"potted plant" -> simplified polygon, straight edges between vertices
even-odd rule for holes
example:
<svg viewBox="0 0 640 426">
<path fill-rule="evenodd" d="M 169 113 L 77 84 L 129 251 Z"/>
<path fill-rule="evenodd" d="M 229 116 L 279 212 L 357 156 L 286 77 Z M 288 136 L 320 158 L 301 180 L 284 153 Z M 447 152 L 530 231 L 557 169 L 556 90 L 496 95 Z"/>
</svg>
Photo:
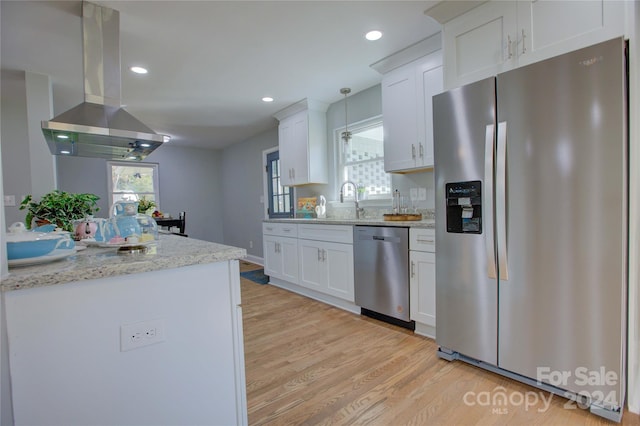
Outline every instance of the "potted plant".
<svg viewBox="0 0 640 426">
<path fill-rule="evenodd" d="M 138 213 L 149 214 L 149 210 L 150 210 L 156 207 L 156 203 L 152 200 L 147 199 L 144 195 L 138 202 Z"/>
<path fill-rule="evenodd" d="M 21 203 L 20 210 L 27 210 L 25 221 L 26 228 L 31 229 L 33 219 L 50 222 L 66 231 L 73 232 L 74 228 L 73 221 L 82 219 L 93 214 L 99 210 L 97 204 L 98 196 L 90 193 L 69 193 L 59 190 L 55 190 L 42 196 L 39 202 L 34 202 L 31 194 L 27 195 Z"/>
</svg>

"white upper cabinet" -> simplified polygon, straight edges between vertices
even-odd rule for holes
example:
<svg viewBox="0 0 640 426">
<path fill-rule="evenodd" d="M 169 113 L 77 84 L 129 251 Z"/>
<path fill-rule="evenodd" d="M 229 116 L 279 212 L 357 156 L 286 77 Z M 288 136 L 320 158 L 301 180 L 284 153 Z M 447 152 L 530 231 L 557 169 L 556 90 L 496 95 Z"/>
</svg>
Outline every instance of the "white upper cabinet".
<svg viewBox="0 0 640 426">
<path fill-rule="evenodd" d="M 445 88 L 449 89 L 488 77 L 507 70 L 535 62 L 577 49 L 624 34 L 624 15 L 625 3 L 620 1 L 594 0 L 579 1 L 571 0 L 543 1 L 508 1 L 494 0 L 483 4 L 446 23 L 443 28 Z"/>
<path fill-rule="evenodd" d="M 417 131 L 417 116 L 416 99 L 417 95 L 415 70 L 412 64 L 393 71 L 383 77 L 381 89 L 382 99 L 384 154 L 384 167 L 386 172 L 410 169 L 415 167 L 416 157 Z"/>
<path fill-rule="evenodd" d="M 327 150 L 326 117 L 327 104 L 308 100 L 304 100 L 280 111 L 274 116 L 280 121 L 279 128 L 279 145 L 281 177 L 282 184 L 288 186 L 304 185 L 314 183 L 328 183 Z"/>
<path fill-rule="evenodd" d="M 438 51 L 395 69 L 384 75 L 381 88 L 382 92 L 382 101 L 384 144 L 384 159 L 386 172 L 404 172 L 433 167 L 432 97 L 442 91 L 442 53 Z"/>
</svg>

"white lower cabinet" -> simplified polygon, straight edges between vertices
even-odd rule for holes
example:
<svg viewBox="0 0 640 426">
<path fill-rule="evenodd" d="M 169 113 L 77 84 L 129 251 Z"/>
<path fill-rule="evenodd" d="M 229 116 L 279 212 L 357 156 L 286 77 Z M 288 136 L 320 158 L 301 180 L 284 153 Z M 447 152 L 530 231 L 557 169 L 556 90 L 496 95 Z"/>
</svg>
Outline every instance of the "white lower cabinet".
<svg viewBox="0 0 640 426">
<path fill-rule="evenodd" d="M 410 318 L 416 322 L 416 333 L 435 338 L 436 314 L 436 306 L 435 299 L 436 295 L 435 282 L 435 231 L 431 229 L 410 228 Z"/>
<path fill-rule="evenodd" d="M 312 297 L 326 295 L 348 302 L 354 303 L 353 226 L 343 225 L 298 224 L 271 222 L 264 222 L 263 226 L 264 268 L 265 274 L 281 281 L 271 282 L 299 292 L 301 287 L 315 291 Z M 326 302 L 334 304 L 335 300 L 325 300 Z M 288 286 L 293 283 L 294 287 Z"/>
<path fill-rule="evenodd" d="M 264 223 L 263 228 L 264 273 L 269 276 L 291 282 L 297 282 L 299 277 L 298 266 L 298 251 L 297 228 L 296 224 Z"/>
<path fill-rule="evenodd" d="M 311 225 L 300 225 L 298 230 L 299 270 L 300 275 L 299 284 L 304 287 L 345 300 L 349 302 L 354 302 L 354 271 L 353 248 L 353 226 L 337 225 Z"/>
<path fill-rule="evenodd" d="M 354 301 L 354 288 L 353 245 L 347 244 L 300 239 L 298 243 L 300 266 L 300 276 L 299 285 L 352 302 Z"/>
</svg>

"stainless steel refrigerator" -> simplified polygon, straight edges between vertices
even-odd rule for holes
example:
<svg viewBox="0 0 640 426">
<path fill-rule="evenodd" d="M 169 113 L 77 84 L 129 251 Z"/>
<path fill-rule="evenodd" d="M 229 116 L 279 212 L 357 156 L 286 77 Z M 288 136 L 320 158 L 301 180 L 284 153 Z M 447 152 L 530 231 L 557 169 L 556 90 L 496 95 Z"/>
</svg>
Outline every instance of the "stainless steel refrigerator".
<svg viewBox="0 0 640 426">
<path fill-rule="evenodd" d="M 460 359 L 588 405 L 594 413 L 619 421 L 625 396 L 625 366 L 627 302 L 627 158 L 628 144 L 626 46 L 623 39 L 616 39 L 517 69 L 433 97 L 436 204 L 436 306 L 438 355 L 449 360 Z"/>
</svg>

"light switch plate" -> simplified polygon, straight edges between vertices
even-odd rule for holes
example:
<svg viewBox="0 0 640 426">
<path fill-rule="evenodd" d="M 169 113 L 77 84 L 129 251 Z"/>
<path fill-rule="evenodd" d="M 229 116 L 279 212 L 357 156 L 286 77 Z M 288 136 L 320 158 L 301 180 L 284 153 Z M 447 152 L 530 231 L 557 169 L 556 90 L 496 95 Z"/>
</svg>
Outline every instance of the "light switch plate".
<svg viewBox="0 0 640 426">
<path fill-rule="evenodd" d="M 16 204 L 15 195 L 5 195 L 4 198 L 4 206 L 8 206 L 6 207 L 12 206 L 16 206 Z"/>
<path fill-rule="evenodd" d="M 426 188 L 423 187 L 418 189 L 418 200 L 423 201 L 427 200 L 426 199 Z"/>
<path fill-rule="evenodd" d="M 410 188 L 410 199 L 413 201 L 417 201 L 418 199 L 418 188 Z"/>
</svg>

